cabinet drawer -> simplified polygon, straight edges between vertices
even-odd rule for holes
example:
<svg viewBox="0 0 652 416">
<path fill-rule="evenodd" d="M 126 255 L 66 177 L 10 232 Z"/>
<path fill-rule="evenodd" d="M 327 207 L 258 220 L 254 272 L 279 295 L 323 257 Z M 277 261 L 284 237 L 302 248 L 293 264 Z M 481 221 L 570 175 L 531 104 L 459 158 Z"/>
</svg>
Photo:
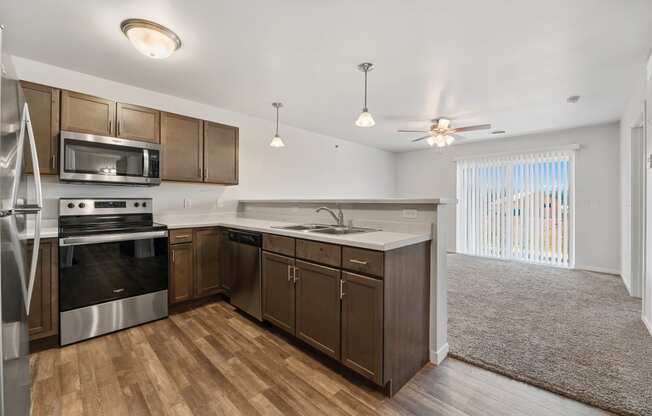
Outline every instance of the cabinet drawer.
<svg viewBox="0 0 652 416">
<path fill-rule="evenodd" d="M 296 240 L 296 257 L 336 267 L 340 267 L 341 261 L 341 246 L 337 245 L 307 240 Z"/>
<path fill-rule="evenodd" d="M 192 242 L 193 240 L 193 233 L 192 229 L 179 229 L 175 230 L 169 230 L 169 244 L 174 244 Z"/>
<path fill-rule="evenodd" d="M 384 273 L 384 254 L 383 252 L 357 248 L 351 247 L 342 247 L 342 268 L 353 271 L 372 275 L 382 277 Z"/>
<path fill-rule="evenodd" d="M 270 234 L 263 234 L 263 249 L 267 251 L 275 252 L 281 254 L 293 257 L 295 256 L 295 239 L 290 237 L 281 236 Z"/>
</svg>

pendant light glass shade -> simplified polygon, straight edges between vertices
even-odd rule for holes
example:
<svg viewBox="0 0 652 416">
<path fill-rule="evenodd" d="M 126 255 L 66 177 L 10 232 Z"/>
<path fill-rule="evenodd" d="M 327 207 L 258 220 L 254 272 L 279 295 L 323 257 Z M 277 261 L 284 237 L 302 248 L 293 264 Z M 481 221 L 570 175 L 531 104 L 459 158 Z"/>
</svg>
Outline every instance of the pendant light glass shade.
<svg viewBox="0 0 652 416">
<path fill-rule="evenodd" d="M 269 144 L 270 147 L 279 148 L 284 147 L 285 145 L 282 139 L 279 135 L 278 133 L 279 117 L 279 109 L 284 105 L 280 102 L 275 102 L 271 104 L 276 110 L 276 128 L 274 137 L 272 139 Z"/>
<path fill-rule="evenodd" d="M 363 109 L 363 110 L 356 121 L 356 125 L 360 127 L 371 127 L 375 125 L 375 122 L 371 114 L 366 110 L 368 109 Z"/>
<path fill-rule="evenodd" d="M 136 49 L 144 55 L 156 59 L 163 59 L 168 57 L 181 46 L 181 42 L 178 36 L 169 29 L 154 22 L 141 19 L 129 19 L 121 22 L 121 30 Z"/>
<path fill-rule="evenodd" d="M 368 110 L 367 105 L 367 78 L 368 72 L 372 70 L 374 66 L 372 63 L 362 63 L 358 65 L 358 69 L 364 73 L 364 106 L 362 111 L 355 123 L 358 127 L 371 127 L 375 125 L 375 122 L 371 114 Z"/>
<path fill-rule="evenodd" d="M 276 147 L 274 148 L 284 147 L 285 145 L 283 141 L 280 136 L 276 135 L 272 138 L 272 139 L 269 144 L 270 147 Z"/>
</svg>

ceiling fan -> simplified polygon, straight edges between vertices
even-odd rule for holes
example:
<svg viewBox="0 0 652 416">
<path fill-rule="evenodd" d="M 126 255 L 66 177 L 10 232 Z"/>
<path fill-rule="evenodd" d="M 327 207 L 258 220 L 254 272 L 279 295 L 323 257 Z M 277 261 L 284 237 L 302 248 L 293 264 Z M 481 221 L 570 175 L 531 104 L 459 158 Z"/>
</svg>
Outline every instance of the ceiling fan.
<svg viewBox="0 0 652 416">
<path fill-rule="evenodd" d="M 491 124 L 485 124 L 462 127 L 451 127 L 451 120 L 443 117 L 442 117 L 431 120 L 435 124 L 432 124 L 429 131 L 421 130 L 398 130 L 398 132 L 423 133 L 429 133 L 428 135 L 414 139 L 412 142 L 417 142 L 425 139 L 430 146 L 436 145 L 439 147 L 443 147 L 451 144 L 457 139 L 464 139 L 464 137 L 458 135 L 457 133 L 491 129 Z"/>
</svg>

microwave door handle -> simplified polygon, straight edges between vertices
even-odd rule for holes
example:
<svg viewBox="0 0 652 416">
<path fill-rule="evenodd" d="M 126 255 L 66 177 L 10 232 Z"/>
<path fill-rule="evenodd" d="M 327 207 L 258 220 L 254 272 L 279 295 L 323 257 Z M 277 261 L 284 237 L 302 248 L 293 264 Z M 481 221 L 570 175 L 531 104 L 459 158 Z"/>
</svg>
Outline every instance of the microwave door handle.
<svg viewBox="0 0 652 416">
<path fill-rule="evenodd" d="M 143 159 L 144 157 L 143 164 L 143 177 L 148 178 L 149 176 L 149 169 L 150 171 L 149 162 L 149 150 L 147 149 L 143 149 Z"/>
</svg>

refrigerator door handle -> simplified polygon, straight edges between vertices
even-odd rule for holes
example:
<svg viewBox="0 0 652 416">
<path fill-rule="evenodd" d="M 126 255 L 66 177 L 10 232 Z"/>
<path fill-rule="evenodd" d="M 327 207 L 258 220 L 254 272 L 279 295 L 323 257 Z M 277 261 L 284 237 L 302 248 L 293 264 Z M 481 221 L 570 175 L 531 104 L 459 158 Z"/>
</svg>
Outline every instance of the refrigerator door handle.
<svg viewBox="0 0 652 416">
<path fill-rule="evenodd" d="M 38 264 L 38 257 L 40 246 L 40 239 L 41 211 L 43 204 L 41 180 L 35 139 L 28 107 L 27 103 L 24 103 L 21 124 L 17 148 L 14 182 L 12 188 L 12 197 L 10 211 L 11 214 L 36 214 L 34 225 L 34 234 L 31 259 L 27 285 L 23 284 L 24 305 L 28 316 L 33 292 Z M 22 162 L 24 154 L 24 143 L 25 133 L 27 133 L 30 149 L 36 196 L 36 205 L 29 205 L 17 206 L 18 198 L 18 191 L 22 170 Z"/>
<path fill-rule="evenodd" d="M 40 211 L 36 213 L 34 232 L 34 236 L 32 248 L 32 252 L 28 282 L 25 295 L 25 303 L 24 301 L 27 317 L 30 313 L 30 307 L 35 283 L 36 273 L 38 266 L 38 258 L 40 246 L 40 226 L 42 213 Z"/>
</svg>

